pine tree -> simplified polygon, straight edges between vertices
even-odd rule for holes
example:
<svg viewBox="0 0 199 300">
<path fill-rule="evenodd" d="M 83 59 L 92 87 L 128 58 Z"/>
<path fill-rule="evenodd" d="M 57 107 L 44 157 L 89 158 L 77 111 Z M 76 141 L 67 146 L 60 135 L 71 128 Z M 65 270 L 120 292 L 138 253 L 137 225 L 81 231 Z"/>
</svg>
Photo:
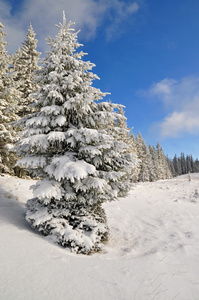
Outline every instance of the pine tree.
<svg viewBox="0 0 199 300">
<path fill-rule="evenodd" d="M 105 213 L 102 207 L 102 202 L 115 200 L 122 188 L 127 191 L 130 187 L 129 183 L 126 177 L 126 168 L 132 168 L 133 161 L 126 160 L 124 155 L 127 144 L 116 140 L 110 133 L 110 127 L 118 116 L 115 110 L 119 106 L 108 102 L 96 102 L 107 95 L 92 86 L 93 81 L 99 77 L 91 72 L 94 64 L 81 59 L 86 53 L 75 51 L 82 45 L 77 42 L 77 33 L 71 27 L 73 23 L 66 24 L 65 15 L 62 23 L 58 25 L 59 32 L 55 39 L 48 38 L 48 43 L 51 48 L 44 60 L 41 68 L 38 72 L 37 80 L 43 83 L 35 95 L 35 102 L 36 112 L 24 120 L 26 127 L 23 133 L 23 139 L 18 143 L 17 152 L 23 157 L 17 164 L 34 171 L 35 175 L 43 179 L 33 187 L 34 198 L 28 201 L 26 218 L 33 228 L 45 235 L 50 237 L 56 243 L 65 247 L 70 247 L 75 253 L 88 253 L 99 250 L 102 246 L 101 242 L 108 237 L 108 230 Z"/>
<path fill-rule="evenodd" d="M 20 95 L 19 91 L 17 90 L 13 75 L 9 68 L 12 62 L 11 56 L 7 54 L 6 49 L 7 44 L 4 40 L 5 35 L 6 35 L 3 31 L 4 26 L 0 22 L 0 172 L 14 174 L 14 168 L 16 160 L 16 155 L 12 152 L 8 150 L 12 147 L 12 144 L 16 142 L 17 138 L 17 134 L 10 123 L 16 121 L 18 118 L 16 114 L 16 108 L 17 108 Z"/>
</svg>

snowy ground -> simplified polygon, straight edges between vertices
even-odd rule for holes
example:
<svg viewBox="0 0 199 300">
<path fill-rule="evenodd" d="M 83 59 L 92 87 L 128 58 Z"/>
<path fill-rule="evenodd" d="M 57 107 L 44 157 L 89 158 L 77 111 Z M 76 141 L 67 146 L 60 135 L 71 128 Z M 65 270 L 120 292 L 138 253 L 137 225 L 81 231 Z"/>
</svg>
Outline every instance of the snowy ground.
<svg viewBox="0 0 199 300">
<path fill-rule="evenodd" d="M 24 218 L 24 203 L 32 196 L 29 187 L 33 181 L 19 179 L 7 176 L 0 176 L 0 300 L 115 300 L 195 300 L 199 300 L 199 194 L 199 174 L 194 174 L 190 183 L 186 175 L 175 179 L 150 183 L 142 183 L 133 188 L 128 197 L 105 205 L 111 234 L 110 239 L 102 253 L 89 256 L 78 255 L 72 254 L 66 250 L 50 243 L 43 237 L 33 231 L 26 222 Z"/>
</svg>

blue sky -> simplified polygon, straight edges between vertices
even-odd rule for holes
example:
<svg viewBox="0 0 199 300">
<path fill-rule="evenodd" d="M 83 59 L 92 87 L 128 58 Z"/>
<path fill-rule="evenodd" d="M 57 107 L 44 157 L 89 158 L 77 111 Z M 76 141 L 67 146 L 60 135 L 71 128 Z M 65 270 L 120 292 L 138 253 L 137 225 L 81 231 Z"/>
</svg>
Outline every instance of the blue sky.
<svg viewBox="0 0 199 300">
<path fill-rule="evenodd" d="M 54 36 L 57 32 L 55 25 L 62 20 L 62 11 L 65 10 L 66 18 L 76 22 L 75 29 L 81 29 L 79 36 L 79 41 L 84 44 L 83 51 L 88 53 L 87 58 L 97 66 L 92 70 L 102 79 L 93 83 L 103 91 L 112 93 L 109 97 L 112 102 L 120 103 L 126 106 L 126 115 L 128 122 L 128 127 L 132 127 L 135 135 L 140 131 L 147 144 L 156 145 L 157 141 L 162 145 L 165 153 L 172 157 L 181 153 L 192 154 L 195 158 L 199 158 L 199 10 L 199 0 L 193 0 L 97 0 L 0 0 L 0 20 L 5 27 L 4 31 L 7 33 L 6 40 L 9 44 L 7 49 L 11 53 L 15 52 L 24 40 L 29 24 L 32 24 L 38 40 L 38 50 L 42 52 L 47 50 L 44 39 L 48 36 Z"/>
</svg>

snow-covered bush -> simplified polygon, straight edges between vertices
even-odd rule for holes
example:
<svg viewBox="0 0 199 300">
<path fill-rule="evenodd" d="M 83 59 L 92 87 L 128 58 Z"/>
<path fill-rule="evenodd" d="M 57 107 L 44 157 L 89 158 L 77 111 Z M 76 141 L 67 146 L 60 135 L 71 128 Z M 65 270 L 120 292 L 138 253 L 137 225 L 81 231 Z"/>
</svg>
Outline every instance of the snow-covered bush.
<svg viewBox="0 0 199 300">
<path fill-rule="evenodd" d="M 17 147 L 17 153 L 23 158 L 19 160 L 18 164 L 43 179 L 33 187 L 34 198 L 28 201 L 26 219 L 33 227 L 43 234 L 50 237 L 54 242 L 65 247 L 70 247 L 75 253 L 88 253 L 99 250 L 102 246 L 101 242 L 108 237 L 108 230 L 105 213 L 102 207 L 102 202 L 115 200 L 119 194 L 125 195 L 129 189 L 129 174 L 136 161 L 134 157 L 126 153 L 127 144 L 117 140 L 111 132 L 111 128 L 120 115 L 116 111 L 121 106 L 107 102 L 99 102 L 106 94 L 91 86 L 93 80 L 99 78 L 91 71 L 95 64 L 80 59 L 86 54 L 75 50 L 81 46 L 77 41 L 77 35 L 71 27 L 71 21 L 67 24 L 64 16 L 63 23 L 58 25 L 59 32 L 55 39 L 48 38 L 48 43 L 51 48 L 43 62 L 42 67 L 38 72 L 37 81 L 42 83 L 38 92 L 34 94 L 36 112 L 28 117 L 23 119 L 25 128 L 22 134 L 22 138 Z"/>
</svg>

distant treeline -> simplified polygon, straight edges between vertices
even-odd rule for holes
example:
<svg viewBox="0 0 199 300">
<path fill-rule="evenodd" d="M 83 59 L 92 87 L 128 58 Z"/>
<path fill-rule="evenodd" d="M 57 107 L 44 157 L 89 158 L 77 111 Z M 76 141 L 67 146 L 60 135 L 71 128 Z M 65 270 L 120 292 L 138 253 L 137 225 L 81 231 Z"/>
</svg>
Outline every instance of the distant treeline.
<svg viewBox="0 0 199 300">
<path fill-rule="evenodd" d="M 176 176 L 189 173 L 195 173 L 199 172 L 199 160 L 192 157 L 192 155 L 186 155 L 183 153 L 182 152 L 180 157 L 177 157 L 177 155 L 174 156 L 174 158 L 170 160 L 170 166 L 173 176 Z"/>
</svg>

